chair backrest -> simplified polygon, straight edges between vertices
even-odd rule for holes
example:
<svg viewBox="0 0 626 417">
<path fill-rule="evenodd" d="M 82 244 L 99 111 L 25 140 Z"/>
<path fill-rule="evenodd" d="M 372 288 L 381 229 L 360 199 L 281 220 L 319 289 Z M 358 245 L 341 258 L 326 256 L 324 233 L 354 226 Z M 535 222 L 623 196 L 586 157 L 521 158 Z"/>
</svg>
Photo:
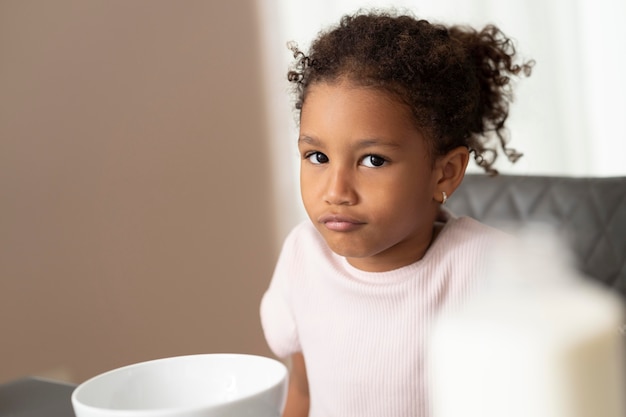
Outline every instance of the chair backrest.
<svg viewBox="0 0 626 417">
<path fill-rule="evenodd" d="M 455 215 L 467 215 L 492 226 L 505 228 L 509 225 L 522 226 L 528 222 L 548 224 L 564 235 L 582 272 L 616 290 L 626 297 L 626 177 L 592 178 L 500 175 L 493 177 L 476 174 L 468 174 L 459 188 L 448 201 L 447 206 Z"/>
</svg>

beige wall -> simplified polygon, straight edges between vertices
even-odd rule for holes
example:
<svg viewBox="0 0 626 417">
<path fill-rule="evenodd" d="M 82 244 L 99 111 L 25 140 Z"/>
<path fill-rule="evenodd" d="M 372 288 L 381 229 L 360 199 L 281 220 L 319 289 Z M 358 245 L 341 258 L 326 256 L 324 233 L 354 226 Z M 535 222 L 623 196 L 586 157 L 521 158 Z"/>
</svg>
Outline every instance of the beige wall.
<svg viewBox="0 0 626 417">
<path fill-rule="evenodd" d="M 277 251 L 271 204 L 270 163 L 264 104 L 254 0 L 223 1 L 107 0 L 0 0 L 0 382 L 27 375 L 42 374 L 78 382 L 113 367 L 164 356 L 223 351 L 268 354 L 258 321 L 258 303 L 272 271 Z"/>
</svg>

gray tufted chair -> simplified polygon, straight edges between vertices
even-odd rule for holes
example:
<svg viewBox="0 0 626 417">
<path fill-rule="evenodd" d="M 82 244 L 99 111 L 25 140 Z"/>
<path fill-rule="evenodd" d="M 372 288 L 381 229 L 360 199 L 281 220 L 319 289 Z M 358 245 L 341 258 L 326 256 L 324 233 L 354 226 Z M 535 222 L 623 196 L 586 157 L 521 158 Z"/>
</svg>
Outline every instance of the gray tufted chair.
<svg viewBox="0 0 626 417">
<path fill-rule="evenodd" d="M 591 178 L 499 175 L 494 177 L 477 174 L 467 174 L 462 184 L 448 201 L 447 206 L 455 215 L 467 215 L 487 224 L 500 228 L 532 222 L 547 223 L 563 234 L 582 272 L 612 288 L 626 298 L 626 177 Z"/>
</svg>

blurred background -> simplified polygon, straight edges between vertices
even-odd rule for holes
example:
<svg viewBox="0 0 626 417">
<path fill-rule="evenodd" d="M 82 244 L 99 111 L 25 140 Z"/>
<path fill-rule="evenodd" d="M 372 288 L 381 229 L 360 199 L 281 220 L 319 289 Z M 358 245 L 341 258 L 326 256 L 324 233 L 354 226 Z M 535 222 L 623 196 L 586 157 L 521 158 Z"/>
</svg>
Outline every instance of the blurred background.
<svg viewBox="0 0 626 417">
<path fill-rule="evenodd" d="M 1 0 L 0 11 L 0 381 L 33 374 L 78 381 L 114 367 L 159 357 L 194 353 L 237 352 L 268 354 L 258 319 L 258 304 L 271 276 L 277 251 L 263 86 L 262 54 L 257 40 L 260 29 L 254 2 L 82 0 Z"/>
<path fill-rule="evenodd" d="M 510 121 L 512 144 L 527 155 L 516 165 L 499 164 L 501 172 L 561 175 L 624 175 L 625 136 L 621 125 L 626 109 L 626 60 L 620 40 L 626 39 L 625 27 L 616 19 L 626 16 L 626 4 L 620 0 L 495 1 L 483 0 L 380 1 L 324 0 L 309 2 L 290 0 L 178 0 L 0 0 L 0 383 L 29 374 L 76 382 L 118 366 L 160 357 L 196 353 L 239 352 L 269 355 L 258 320 L 258 302 L 269 282 L 281 242 L 288 230 L 304 217 L 298 197 L 296 127 L 285 75 L 291 57 L 285 45 L 292 39 L 305 48 L 319 30 L 360 7 L 402 6 L 429 20 L 478 25 L 496 23 L 517 42 L 520 55 L 538 61 L 532 77 L 519 83 Z"/>
</svg>

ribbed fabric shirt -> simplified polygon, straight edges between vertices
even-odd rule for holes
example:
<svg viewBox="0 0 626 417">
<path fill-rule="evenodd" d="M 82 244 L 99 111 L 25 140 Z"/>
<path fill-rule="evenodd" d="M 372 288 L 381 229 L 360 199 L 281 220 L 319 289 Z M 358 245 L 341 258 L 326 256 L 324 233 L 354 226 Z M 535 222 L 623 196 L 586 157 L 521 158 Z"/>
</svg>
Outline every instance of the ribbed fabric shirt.
<svg viewBox="0 0 626 417">
<path fill-rule="evenodd" d="M 447 214 L 447 222 L 422 259 L 410 265 L 387 272 L 365 272 L 352 267 L 346 259 L 332 252 L 312 224 L 308 220 L 295 227 L 286 239 L 271 282 L 261 302 L 261 320 L 267 342 L 277 356 L 286 357 L 297 352 L 302 352 L 306 362 L 310 396 L 310 417 L 354 416 L 359 417 L 428 417 L 429 412 L 426 362 L 428 339 L 435 318 L 444 309 L 460 305 L 483 272 L 485 255 L 491 245 L 504 234 L 467 217 L 456 218 Z"/>
</svg>

